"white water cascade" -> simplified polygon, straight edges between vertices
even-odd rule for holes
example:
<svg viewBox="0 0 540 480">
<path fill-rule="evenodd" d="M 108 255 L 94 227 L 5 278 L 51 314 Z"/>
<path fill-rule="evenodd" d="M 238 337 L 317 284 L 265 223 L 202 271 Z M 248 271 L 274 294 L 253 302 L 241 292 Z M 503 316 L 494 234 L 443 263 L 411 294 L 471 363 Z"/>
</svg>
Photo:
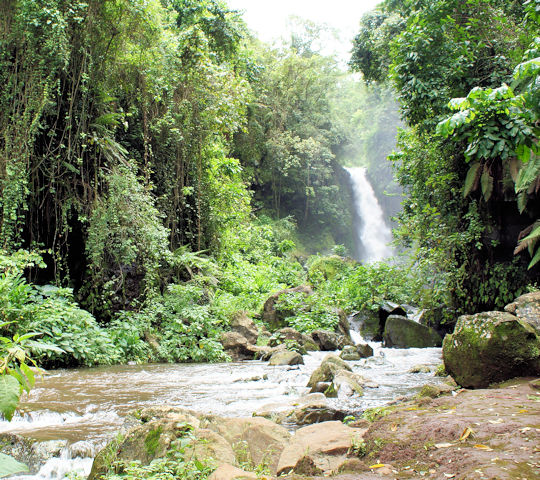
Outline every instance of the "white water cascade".
<svg viewBox="0 0 540 480">
<path fill-rule="evenodd" d="M 366 263 L 371 263 L 380 261 L 393 255 L 393 250 L 389 245 L 392 239 L 391 231 L 389 227 L 385 222 L 383 212 L 378 202 L 373 189 L 366 176 L 366 169 L 363 167 L 346 168 L 351 177 L 353 192 L 354 205 L 358 217 L 355 223 L 355 231 L 357 238 L 358 245 L 361 246 L 360 260 Z"/>
</svg>

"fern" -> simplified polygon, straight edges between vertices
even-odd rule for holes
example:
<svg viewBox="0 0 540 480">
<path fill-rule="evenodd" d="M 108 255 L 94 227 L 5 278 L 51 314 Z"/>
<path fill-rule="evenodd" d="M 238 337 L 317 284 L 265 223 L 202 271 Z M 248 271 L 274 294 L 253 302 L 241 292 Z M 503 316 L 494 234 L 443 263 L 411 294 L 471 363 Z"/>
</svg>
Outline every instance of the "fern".
<svg viewBox="0 0 540 480">
<path fill-rule="evenodd" d="M 514 251 L 514 254 L 517 254 L 527 248 L 529 252 L 529 254 L 533 257 L 528 267 L 530 270 L 534 265 L 540 261 L 540 248 L 536 248 L 536 253 L 533 255 L 536 246 L 540 238 L 540 220 L 536 220 L 535 222 L 520 233 L 520 239 L 518 244 Z"/>
</svg>

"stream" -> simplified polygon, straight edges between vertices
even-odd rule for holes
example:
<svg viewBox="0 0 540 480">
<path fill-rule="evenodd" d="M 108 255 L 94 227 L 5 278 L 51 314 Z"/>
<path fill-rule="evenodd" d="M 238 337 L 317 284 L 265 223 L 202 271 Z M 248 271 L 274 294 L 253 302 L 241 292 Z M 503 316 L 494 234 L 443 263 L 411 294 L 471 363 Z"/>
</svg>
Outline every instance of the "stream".
<svg viewBox="0 0 540 480">
<path fill-rule="evenodd" d="M 0 433 L 16 433 L 42 442 L 62 440 L 59 457 L 50 459 L 36 475 L 18 475 L 16 479 L 62 479 L 71 471 L 87 476 L 91 467 L 93 456 L 115 435 L 128 411 L 151 405 L 166 404 L 224 416 L 250 416 L 265 405 L 279 403 L 283 404 L 307 393 L 306 385 L 310 375 L 328 352 L 313 352 L 304 356 L 305 365 L 272 367 L 263 361 L 211 364 L 162 364 L 130 365 L 54 371 L 37 382 L 35 388 L 23 398 L 19 413 L 9 422 L 0 421 Z M 409 349 L 387 349 L 376 343 L 371 343 L 375 356 L 349 363 L 355 372 L 378 384 L 378 388 L 366 388 L 364 396 L 329 399 L 330 404 L 348 412 L 360 414 L 365 409 L 383 405 L 401 396 L 413 393 L 426 383 L 440 381 L 430 373 L 407 373 L 414 365 L 423 364 L 434 367 L 441 363 L 441 348 Z"/>
</svg>

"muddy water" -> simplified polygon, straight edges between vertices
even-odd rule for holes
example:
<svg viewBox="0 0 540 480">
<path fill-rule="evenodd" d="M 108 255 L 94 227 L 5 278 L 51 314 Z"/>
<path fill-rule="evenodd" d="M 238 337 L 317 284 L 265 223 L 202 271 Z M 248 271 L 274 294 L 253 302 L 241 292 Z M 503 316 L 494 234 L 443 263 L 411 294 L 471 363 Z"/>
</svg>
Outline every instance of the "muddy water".
<svg viewBox="0 0 540 480">
<path fill-rule="evenodd" d="M 269 367 L 267 363 L 255 361 L 238 363 L 218 364 L 119 366 L 71 370 L 58 370 L 38 381 L 36 386 L 21 404 L 21 413 L 10 422 L 0 422 L 0 432 L 16 433 L 42 441 L 67 439 L 68 445 L 62 452 L 63 457 L 50 460 L 37 476 L 19 478 L 63 478 L 67 470 L 76 469 L 86 474 L 91 464 L 90 456 L 114 434 L 129 411 L 146 406 L 162 404 L 179 406 L 199 411 L 227 416 L 249 416 L 266 404 L 289 402 L 307 392 L 306 384 L 312 371 L 319 365 L 326 353 L 318 352 L 304 356 L 305 365 L 290 367 Z M 350 363 L 354 371 L 378 384 L 378 388 L 366 388 L 364 396 L 332 399 L 336 405 L 352 413 L 358 413 L 367 408 L 382 405 L 400 396 L 412 393 L 428 381 L 437 381 L 432 374 L 411 374 L 407 371 L 416 364 L 438 365 L 441 361 L 441 349 L 385 349 L 374 343 L 375 354 L 372 358 Z"/>
</svg>

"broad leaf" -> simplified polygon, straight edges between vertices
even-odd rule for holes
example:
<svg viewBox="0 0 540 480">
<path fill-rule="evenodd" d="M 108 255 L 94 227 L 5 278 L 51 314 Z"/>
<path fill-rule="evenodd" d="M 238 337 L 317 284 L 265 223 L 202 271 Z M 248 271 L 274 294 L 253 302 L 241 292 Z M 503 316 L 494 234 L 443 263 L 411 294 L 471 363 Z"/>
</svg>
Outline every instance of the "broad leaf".
<svg viewBox="0 0 540 480">
<path fill-rule="evenodd" d="M 480 169 L 481 165 L 479 162 L 474 162 L 471 166 L 467 174 L 463 191 L 463 197 L 467 197 L 470 192 L 475 190 L 478 186 L 478 182 L 480 173 Z"/>
<path fill-rule="evenodd" d="M 27 472 L 29 471 L 28 467 L 24 464 L 16 460 L 10 456 L 2 453 L 0 453 L 0 478 L 10 476 L 19 473 Z"/>
<path fill-rule="evenodd" d="M 18 404 L 21 392 L 21 387 L 19 381 L 11 375 L 4 374 L 0 376 L 0 413 L 9 421 L 11 420 Z"/>
<path fill-rule="evenodd" d="M 481 177 L 481 183 L 482 191 L 484 198 L 486 202 L 489 201 L 493 191 L 493 186 L 494 182 L 493 178 L 487 169 L 485 167 Z"/>
</svg>

